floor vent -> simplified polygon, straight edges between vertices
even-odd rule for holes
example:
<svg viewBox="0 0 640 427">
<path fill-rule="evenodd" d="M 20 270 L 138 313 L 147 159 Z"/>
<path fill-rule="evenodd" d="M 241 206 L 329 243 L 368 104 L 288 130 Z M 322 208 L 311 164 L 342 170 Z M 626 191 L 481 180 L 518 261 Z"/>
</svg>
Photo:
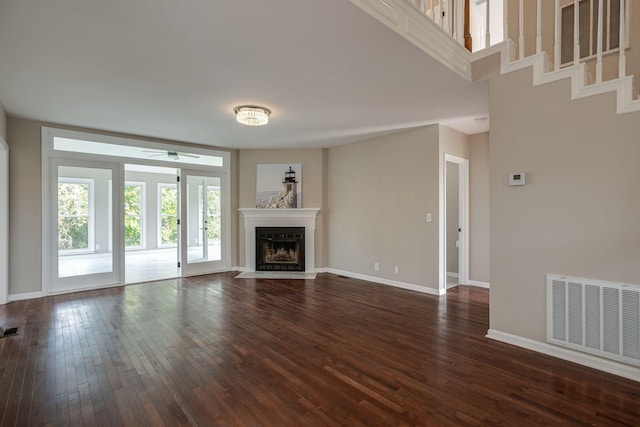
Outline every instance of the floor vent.
<svg viewBox="0 0 640 427">
<path fill-rule="evenodd" d="M 604 282 L 563 276 L 547 275 L 547 338 L 548 342 L 638 366 L 640 366 L 640 286 Z"/>
<path fill-rule="evenodd" d="M 0 330 L 0 338 L 3 338 L 11 336 L 17 335 L 18 328 L 16 327 L 11 327 L 13 328 L 8 328 L 4 330 L 1 327 Z"/>
</svg>

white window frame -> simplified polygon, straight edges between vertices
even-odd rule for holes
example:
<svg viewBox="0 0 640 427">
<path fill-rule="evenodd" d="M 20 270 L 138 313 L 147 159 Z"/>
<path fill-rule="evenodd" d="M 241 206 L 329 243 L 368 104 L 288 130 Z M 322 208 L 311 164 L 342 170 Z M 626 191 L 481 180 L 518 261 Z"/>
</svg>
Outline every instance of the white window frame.
<svg viewBox="0 0 640 427">
<path fill-rule="evenodd" d="M 162 243 L 162 188 L 172 188 L 179 192 L 177 183 L 157 183 L 157 190 L 157 248 L 173 248 L 177 247 L 177 243 L 175 244 L 166 244 Z M 176 218 L 180 218 L 179 205 L 178 205 L 176 214 Z"/>
<path fill-rule="evenodd" d="M 146 218 L 146 182 L 134 181 L 125 181 L 125 187 L 130 186 L 140 187 L 140 224 L 141 230 L 140 241 L 140 245 L 136 246 L 125 246 L 125 250 L 142 250 L 146 249 L 146 227 L 147 223 Z M 126 212 L 125 217 L 126 219 Z"/>
<path fill-rule="evenodd" d="M 587 61 L 595 59 L 597 55 L 597 45 L 591 45 L 596 37 L 593 33 L 597 31 L 597 22 L 598 0 L 581 0 L 579 2 L 586 1 L 590 2 L 589 38 L 590 44 L 589 50 L 590 54 L 580 58 L 580 61 Z M 605 31 L 603 31 L 603 56 L 610 55 L 619 52 L 619 46 L 614 48 L 609 48 L 611 32 L 610 19 L 604 22 Z M 630 48 L 630 28 L 631 0 L 625 0 L 625 50 Z M 566 66 L 573 65 L 573 50 L 574 46 L 572 42 L 570 49 L 571 55 L 571 59 L 561 63 L 561 66 Z M 604 15 L 608 18 L 611 16 L 610 11 L 610 0 L 604 0 L 603 7 L 608 11 Z M 564 16 L 564 9 L 574 7 L 574 2 L 569 2 L 561 7 L 560 17 Z M 565 30 L 561 27 L 561 35 Z M 573 27 L 570 32 L 573 34 Z"/>
<path fill-rule="evenodd" d="M 85 249 L 73 249 L 57 250 L 61 256 L 68 255 L 92 253 L 95 252 L 95 205 L 94 201 L 95 195 L 94 186 L 95 180 L 90 178 L 62 177 L 58 177 L 58 183 L 81 184 L 88 184 L 88 212 L 88 247 Z M 59 212 L 56 213 L 58 216 Z"/>
</svg>

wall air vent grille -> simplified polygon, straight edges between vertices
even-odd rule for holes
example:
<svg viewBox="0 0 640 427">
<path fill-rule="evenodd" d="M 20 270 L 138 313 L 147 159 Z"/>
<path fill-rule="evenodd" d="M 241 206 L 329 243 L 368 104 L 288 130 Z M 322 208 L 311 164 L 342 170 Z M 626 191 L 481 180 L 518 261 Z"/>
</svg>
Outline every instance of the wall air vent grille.
<svg viewBox="0 0 640 427">
<path fill-rule="evenodd" d="M 634 365 L 640 366 L 640 286 L 603 282 L 593 280 L 553 275 L 547 275 L 547 305 L 548 309 L 547 320 L 547 338 L 548 342 Z"/>
</svg>

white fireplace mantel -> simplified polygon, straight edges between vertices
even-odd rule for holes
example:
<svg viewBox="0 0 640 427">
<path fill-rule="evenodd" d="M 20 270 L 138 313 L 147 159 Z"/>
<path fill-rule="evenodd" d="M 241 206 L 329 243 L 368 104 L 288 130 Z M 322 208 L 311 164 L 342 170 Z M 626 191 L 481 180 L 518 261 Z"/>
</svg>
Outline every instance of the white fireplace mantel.
<svg viewBox="0 0 640 427">
<path fill-rule="evenodd" d="M 270 209 L 242 208 L 238 210 L 242 214 L 244 221 L 245 237 L 244 241 L 245 253 L 245 266 L 244 271 L 251 272 L 255 272 L 256 259 L 255 232 L 256 227 L 305 227 L 305 273 L 315 273 L 315 238 L 316 218 L 320 208 Z"/>
</svg>

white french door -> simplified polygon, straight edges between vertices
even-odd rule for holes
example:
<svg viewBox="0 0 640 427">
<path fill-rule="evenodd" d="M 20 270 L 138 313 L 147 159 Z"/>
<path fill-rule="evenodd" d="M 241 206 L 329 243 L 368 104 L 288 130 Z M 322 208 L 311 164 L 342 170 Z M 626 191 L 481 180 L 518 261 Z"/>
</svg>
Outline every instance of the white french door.
<svg viewBox="0 0 640 427">
<path fill-rule="evenodd" d="M 226 174 L 182 169 L 180 179 L 181 239 L 181 261 L 182 275 L 187 276 L 212 272 L 228 269 L 227 239 L 227 218 L 225 214 L 228 197 Z"/>
<path fill-rule="evenodd" d="M 50 232 L 49 245 L 51 278 L 49 292 L 54 293 L 108 286 L 121 283 L 122 252 L 114 249 L 123 246 L 120 233 L 123 214 L 121 196 L 123 171 L 121 164 L 101 162 L 52 158 L 50 166 L 49 213 L 49 228 Z"/>
</svg>

